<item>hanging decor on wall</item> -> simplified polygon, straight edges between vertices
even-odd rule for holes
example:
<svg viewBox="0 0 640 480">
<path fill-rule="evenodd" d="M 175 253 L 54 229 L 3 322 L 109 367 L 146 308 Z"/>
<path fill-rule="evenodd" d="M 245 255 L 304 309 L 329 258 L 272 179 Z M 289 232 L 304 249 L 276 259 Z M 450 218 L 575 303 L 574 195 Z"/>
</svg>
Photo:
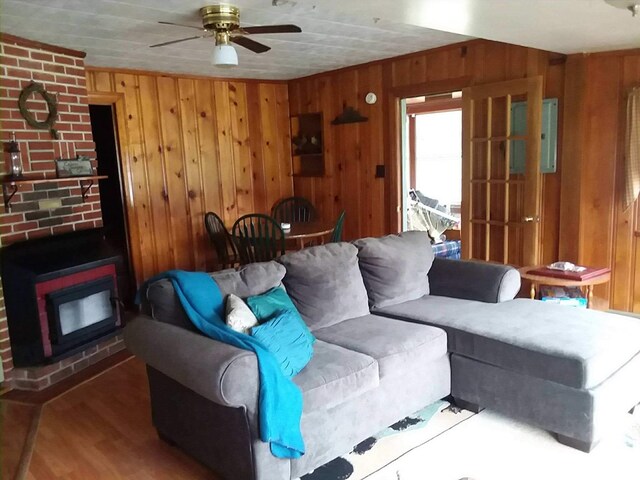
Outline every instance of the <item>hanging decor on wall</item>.
<svg viewBox="0 0 640 480">
<path fill-rule="evenodd" d="M 56 166 L 56 173 L 58 178 L 74 177 L 81 176 L 90 176 L 95 174 L 89 157 L 83 156 L 77 156 L 74 158 L 58 158 L 55 160 Z"/>
<path fill-rule="evenodd" d="M 361 115 L 355 108 L 345 105 L 347 103 L 343 104 L 343 109 L 342 113 L 335 117 L 335 118 L 331 123 L 332 125 L 336 125 L 352 123 L 364 122 L 368 120 L 368 118 Z"/>
<path fill-rule="evenodd" d="M 58 104 L 57 97 L 47 92 L 42 83 L 32 82 L 21 91 L 18 102 L 19 106 L 19 110 L 22 116 L 29 125 L 37 129 L 49 130 L 54 140 L 59 138 L 57 130 L 53 129 L 58 116 Z M 39 121 L 33 113 L 27 108 L 27 102 L 32 94 L 37 94 L 41 96 L 47 104 L 48 112 L 47 118 L 43 121 Z"/>
<path fill-rule="evenodd" d="M 10 176 L 14 179 L 21 178 L 23 174 L 23 170 L 21 160 L 19 146 L 17 142 L 16 143 L 15 132 L 12 132 L 12 140 L 5 145 L 5 151 L 9 153 L 10 165 Z"/>
</svg>

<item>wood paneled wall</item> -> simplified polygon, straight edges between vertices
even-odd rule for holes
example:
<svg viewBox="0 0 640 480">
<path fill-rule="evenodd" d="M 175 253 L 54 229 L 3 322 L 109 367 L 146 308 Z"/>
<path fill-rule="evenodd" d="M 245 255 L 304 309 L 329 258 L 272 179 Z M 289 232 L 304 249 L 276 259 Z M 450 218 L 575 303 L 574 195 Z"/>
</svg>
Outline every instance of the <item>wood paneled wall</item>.
<svg viewBox="0 0 640 480">
<path fill-rule="evenodd" d="M 325 177 L 294 177 L 294 190 L 296 194 L 310 199 L 326 221 L 337 219 L 342 209 L 347 210 L 343 237 L 347 239 L 380 235 L 386 231 L 385 220 L 386 207 L 384 194 L 385 183 L 383 178 L 375 178 L 375 166 L 384 164 L 383 97 L 384 72 L 381 64 L 351 69 L 291 82 L 289 86 L 290 108 L 292 114 L 322 112 L 325 159 Z M 342 111 L 344 105 L 355 107 L 368 118 L 368 122 L 331 126 L 331 121 Z M 380 98 L 375 105 L 366 105 L 363 97 L 370 91 L 375 92 Z"/>
<path fill-rule="evenodd" d="M 557 97 L 561 103 L 564 91 L 564 60 L 562 56 L 527 48 L 482 40 L 477 40 L 295 80 L 289 82 L 290 109 L 292 114 L 323 112 L 326 176 L 317 178 L 294 177 L 295 194 L 310 198 L 326 220 L 333 220 L 342 209 L 346 209 L 345 239 L 379 235 L 396 230 L 387 212 L 397 209 L 397 200 L 392 197 L 389 178 L 393 169 L 390 137 L 391 116 L 396 113 L 389 108 L 388 98 L 392 93 L 407 90 L 429 92 L 437 85 L 445 91 L 457 88 L 463 78 L 468 86 L 542 74 L 545 79 L 545 97 Z M 557 260 L 560 201 L 560 170 L 562 166 L 561 152 L 559 152 L 558 173 L 544 175 L 543 194 L 542 257 L 545 262 Z M 334 126 L 329 123 L 342 111 L 344 104 L 357 109 L 368 118 L 368 122 Z M 378 102 L 368 106 L 363 100 L 369 90 L 377 94 Z M 375 178 L 376 165 L 385 165 L 387 179 Z"/>
<path fill-rule="evenodd" d="M 288 89 L 286 84 L 274 82 L 236 81 L 98 69 L 88 69 L 87 88 L 90 94 L 98 92 L 115 92 L 123 97 L 125 132 L 119 132 L 122 149 L 121 153 L 126 193 L 128 223 L 134 269 L 138 282 L 164 270 L 173 268 L 204 270 L 212 268 L 213 254 L 204 229 L 203 219 L 206 211 L 213 211 L 219 214 L 230 227 L 239 216 L 253 212 L 267 213 L 278 199 L 292 194 Z"/>
<path fill-rule="evenodd" d="M 640 231 L 638 202 L 625 211 L 622 198 L 624 190 L 624 141 L 626 133 L 625 117 L 627 96 L 630 89 L 640 85 L 640 49 L 615 52 L 569 56 L 567 63 L 565 120 L 564 124 L 566 161 L 562 181 L 563 188 L 560 244 L 562 257 L 578 263 L 610 267 L 614 270 L 612 282 L 595 288 L 597 307 L 640 312 Z"/>
</svg>

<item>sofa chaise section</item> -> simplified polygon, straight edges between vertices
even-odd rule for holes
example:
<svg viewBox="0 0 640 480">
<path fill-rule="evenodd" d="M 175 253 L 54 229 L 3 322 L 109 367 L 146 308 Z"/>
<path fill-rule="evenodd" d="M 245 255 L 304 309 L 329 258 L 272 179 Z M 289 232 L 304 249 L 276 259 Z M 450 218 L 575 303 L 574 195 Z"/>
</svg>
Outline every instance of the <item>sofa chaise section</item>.
<svg viewBox="0 0 640 480">
<path fill-rule="evenodd" d="M 429 276 L 431 295 L 374 310 L 376 314 L 442 328 L 447 332 L 452 368 L 452 396 L 471 409 L 475 406 L 490 408 L 528 421 L 555 433 L 561 442 L 588 452 L 605 433 L 615 416 L 627 411 L 640 400 L 640 383 L 631 379 L 640 377 L 640 323 L 636 319 L 597 311 L 572 308 L 526 299 L 509 300 L 515 293 L 517 271 L 509 267 L 483 263 L 437 259 Z"/>
</svg>

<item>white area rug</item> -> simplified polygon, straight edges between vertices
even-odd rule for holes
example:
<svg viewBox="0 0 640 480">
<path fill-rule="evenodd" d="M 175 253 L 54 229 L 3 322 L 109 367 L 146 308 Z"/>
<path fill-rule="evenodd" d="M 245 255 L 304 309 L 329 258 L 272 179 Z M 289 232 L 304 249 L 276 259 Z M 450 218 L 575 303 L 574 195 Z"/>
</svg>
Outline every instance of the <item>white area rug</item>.
<svg viewBox="0 0 640 480">
<path fill-rule="evenodd" d="M 465 478 L 472 480 L 640 480 L 640 441 L 632 447 L 626 444 L 625 433 L 631 430 L 632 419 L 631 414 L 589 454 L 562 445 L 548 432 L 485 410 L 400 457 L 395 461 L 366 478 L 370 480 L 457 480 Z"/>
<path fill-rule="evenodd" d="M 362 480 L 400 457 L 413 449 L 422 445 L 449 430 L 474 415 L 470 411 L 449 408 L 449 403 L 445 401 L 439 401 L 403 419 L 357 445 L 350 453 L 337 458 L 318 468 L 313 472 L 302 477 L 302 480 Z"/>
</svg>

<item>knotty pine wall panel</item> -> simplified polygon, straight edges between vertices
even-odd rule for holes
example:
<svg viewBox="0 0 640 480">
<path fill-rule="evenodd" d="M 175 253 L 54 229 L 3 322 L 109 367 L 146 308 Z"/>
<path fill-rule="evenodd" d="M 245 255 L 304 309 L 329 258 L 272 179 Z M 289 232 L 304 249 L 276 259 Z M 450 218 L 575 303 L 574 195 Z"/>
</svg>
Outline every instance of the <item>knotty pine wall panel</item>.
<svg viewBox="0 0 640 480">
<path fill-rule="evenodd" d="M 383 121 L 382 108 L 384 101 L 381 95 L 383 71 L 381 65 L 372 65 L 367 67 L 352 69 L 299 81 L 290 82 L 289 98 L 292 114 L 322 112 L 325 159 L 325 177 L 294 177 L 294 190 L 296 194 L 310 199 L 317 209 L 321 217 L 328 221 L 335 220 L 343 209 L 347 212 L 343 235 L 345 239 L 382 235 L 386 230 L 384 219 L 385 213 L 384 178 L 375 178 L 375 165 L 384 165 Z M 354 106 L 370 121 L 335 126 L 330 123 L 343 109 L 343 105 Z M 369 90 L 379 94 L 379 101 L 372 106 L 361 101 Z"/>
<path fill-rule="evenodd" d="M 623 204 L 624 180 L 624 143 L 626 132 L 626 102 L 630 89 L 640 85 L 640 49 L 570 56 L 567 63 L 567 113 L 571 112 L 564 125 L 565 147 L 572 152 L 572 167 L 562 178 L 563 195 L 560 240 L 563 254 L 568 261 L 612 268 L 612 281 L 594 289 L 596 307 L 640 312 L 640 230 L 638 201 L 626 210 Z"/>
<path fill-rule="evenodd" d="M 615 221 L 616 235 L 615 254 L 613 258 L 614 277 L 612 307 L 619 309 L 640 312 L 640 209 L 637 199 L 633 207 L 625 210 L 622 202 L 618 201 Z M 625 125 L 626 113 L 626 99 L 631 88 L 640 87 L 640 50 L 636 49 L 618 60 L 621 62 L 621 77 L 622 100 L 619 110 L 619 125 Z M 618 134 L 617 163 L 618 167 L 617 184 L 617 192 L 624 192 L 624 177 L 621 173 L 624 169 L 624 140 L 626 132 L 624 128 L 618 128 Z M 626 292 L 621 297 L 617 296 L 619 291 Z M 633 258 L 633 263 L 629 262 L 629 258 Z"/>
<path fill-rule="evenodd" d="M 467 77 L 470 85 L 496 82 L 535 75 L 543 75 L 545 79 L 545 97 L 559 97 L 561 110 L 564 90 L 564 65 L 562 56 L 529 48 L 482 40 L 476 40 L 400 57 L 289 81 L 290 114 L 322 112 L 324 121 L 325 177 L 294 177 L 295 194 L 307 197 L 314 203 L 325 220 L 334 220 L 342 209 L 346 210 L 344 237 L 350 239 L 367 236 L 381 235 L 395 230 L 385 213 L 395 208 L 385 179 L 375 177 L 375 165 L 385 165 L 387 177 L 390 173 L 389 136 L 390 111 L 387 107 L 388 95 L 396 88 L 426 85 L 430 82 L 445 83 Z M 544 262 L 557 261 L 560 200 L 560 171 L 562 167 L 561 150 L 559 143 L 558 173 L 543 175 L 542 258 Z M 368 118 L 368 122 L 334 126 L 329 123 L 342 111 L 344 104 L 355 108 Z M 375 105 L 367 105 L 363 98 L 369 90 L 377 94 L 378 100 Z"/>
<path fill-rule="evenodd" d="M 286 83 L 226 80 L 93 68 L 87 71 L 87 86 L 89 93 L 115 92 L 124 96 L 126 132 L 120 134 L 123 150 L 121 160 L 128 190 L 126 194 L 128 223 L 135 274 L 138 282 L 166 269 L 208 270 L 212 268 L 214 256 L 204 229 L 203 218 L 207 211 L 217 212 L 229 227 L 242 215 L 253 212 L 268 213 L 276 200 L 293 194 L 290 145 L 288 89 Z"/>
</svg>

